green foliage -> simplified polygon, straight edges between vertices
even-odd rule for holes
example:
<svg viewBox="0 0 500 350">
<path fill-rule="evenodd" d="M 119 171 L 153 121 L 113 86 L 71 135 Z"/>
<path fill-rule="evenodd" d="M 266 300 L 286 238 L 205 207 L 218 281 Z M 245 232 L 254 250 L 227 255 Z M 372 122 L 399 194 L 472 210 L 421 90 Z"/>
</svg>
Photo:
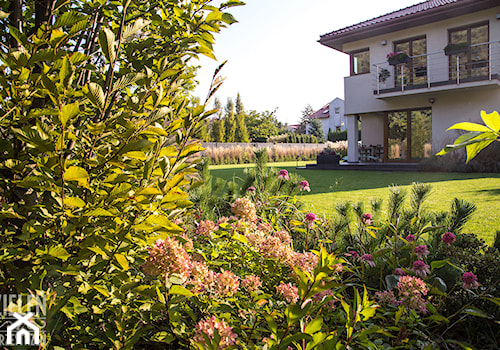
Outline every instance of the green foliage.
<svg viewBox="0 0 500 350">
<path fill-rule="evenodd" d="M 0 293 L 43 293 L 49 299 L 44 331 L 51 346 L 130 349 L 147 339 L 157 339 L 163 330 L 153 326 L 156 318 L 169 310 L 164 308 L 165 286 L 161 283 L 147 283 L 140 267 L 147 256 L 147 246 L 154 240 L 183 231 L 172 221 L 191 207 L 187 192 L 196 182 L 193 177 L 196 156 L 202 147 L 190 140 L 201 121 L 211 114 L 204 105 L 189 107 L 187 93 L 192 87 L 192 70 L 187 67 L 188 60 L 201 54 L 212 56 L 213 34 L 235 20 L 224 9 L 241 4 L 238 0 L 224 3 L 218 8 L 208 5 L 208 1 L 100 2 L 68 2 L 59 4 L 52 9 L 50 22 L 44 10 L 51 2 L 42 0 L 36 7 L 32 1 L 23 5 L 22 32 L 9 30 L 16 40 L 15 45 L 1 51 L 0 94 L 0 129 L 2 148 L 0 171 L 2 237 L 0 241 Z M 168 343 L 185 342 L 175 334 L 169 333 Z M 211 95 L 220 83 L 217 78 L 212 86 Z"/>
<path fill-rule="evenodd" d="M 245 121 L 248 129 L 249 135 L 252 140 L 261 139 L 267 139 L 271 136 L 277 135 L 278 131 L 277 124 L 277 120 L 273 112 L 268 111 L 262 112 L 251 111 L 250 113 L 246 114 Z"/>
<path fill-rule="evenodd" d="M 323 142 L 325 141 L 325 137 L 322 123 L 319 119 L 315 118 L 317 119 L 312 119 L 310 122 L 310 131 L 311 135 L 316 137 L 318 140 L 318 142 Z"/>
<path fill-rule="evenodd" d="M 448 145 L 436 155 L 443 155 L 460 148 L 466 147 L 467 157 L 467 163 L 471 160 L 482 150 L 495 141 L 500 141 L 500 114 L 496 111 L 489 114 L 484 111 L 481 111 L 481 118 L 485 125 L 477 124 L 478 123 L 464 122 L 458 123 L 450 127 L 448 130 L 458 129 L 468 131 L 468 133 L 462 135 L 456 139 L 453 145 Z"/>
</svg>

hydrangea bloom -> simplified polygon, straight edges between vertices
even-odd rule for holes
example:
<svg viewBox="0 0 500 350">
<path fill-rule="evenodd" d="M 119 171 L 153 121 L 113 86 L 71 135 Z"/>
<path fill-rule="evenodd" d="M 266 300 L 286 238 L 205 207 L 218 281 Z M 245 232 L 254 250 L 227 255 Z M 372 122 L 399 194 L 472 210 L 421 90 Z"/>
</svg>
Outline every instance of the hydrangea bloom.
<svg viewBox="0 0 500 350">
<path fill-rule="evenodd" d="M 456 239 L 455 235 L 451 232 L 446 232 L 442 237 L 443 244 L 444 243 L 450 245 L 450 244 L 455 242 L 456 240 Z"/>
<path fill-rule="evenodd" d="M 291 251 L 291 253 L 287 261 L 290 267 L 294 267 L 299 269 L 303 271 L 312 272 L 317 265 L 319 260 L 319 258 L 316 254 L 309 252 L 302 253 L 296 252 Z"/>
<path fill-rule="evenodd" d="M 279 286 L 276 287 L 278 295 L 283 297 L 286 301 L 290 303 L 294 303 L 298 301 L 299 298 L 298 293 L 298 289 L 297 287 L 290 283 L 286 283 L 281 282 Z"/>
<path fill-rule="evenodd" d="M 255 221 L 257 217 L 256 214 L 256 210 L 255 206 L 249 199 L 244 197 L 245 198 L 238 198 L 235 202 L 231 204 L 231 210 L 236 216 L 249 221 Z"/>
<path fill-rule="evenodd" d="M 375 297 L 377 298 L 378 302 L 382 304 L 397 305 L 399 304 L 393 291 L 391 290 L 385 290 L 383 291 L 379 291 L 375 293 Z"/>
<path fill-rule="evenodd" d="M 269 236 L 264 240 L 263 240 L 259 247 L 260 254 L 266 258 L 274 258 L 282 260 L 286 260 L 289 255 L 290 255 L 291 249 L 289 245 L 283 243 L 279 237 L 275 236 Z"/>
<path fill-rule="evenodd" d="M 362 216 L 362 220 L 364 224 L 369 225 L 371 225 L 372 221 L 372 215 L 368 213 L 364 213 Z"/>
<path fill-rule="evenodd" d="M 315 220 L 317 220 L 317 218 L 316 214 L 312 213 L 307 213 L 305 217 L 305 221 L 307 222 L 308 227 L 311 227 Z"/>
<path fill-rule="evenodd" d="M 416 260 L 413 264 L 413 268 L 412 269 L 417 276 L 421 276 L 423 277 L 428 276 L 426 275 L 430 273 L 429 266 L 425 262 L 420 260 Z"/>
<path fill-rule="evenodd" d="M 154 246 L 149 248 L 149 255 L 143 267 L 145 273 L 153 275 L 164 275 L 167 277 L 173 274 L 177 274 L 186 281 L 189 278 L 191 269 L 191 258 L 180 244 L 174 239 L 170 237 L 166 237 L 165 240 L 159 239 L 156 242 Z"/>
<path fill-rule="evenodd" d="M 279 171 L 278 177 L 279 179 L 287 181 L 288 179 L 289 181 L 289 178 L 288 171 L 284 169 L 283 169 Z"/>
<path fill-rule="evenodd" d="M 463 288 L 466 289 L 473 289 L 478 288 L 479 285 L 477 281 L 478 281 L 477 277 L 474 273 L 470 272 L 465 272 L 463 276 L 462 275 L 463 284 Z"/>
<path fill-rule="evenodd" d="M 222 270 L 221 273 L 216 274 L 215 279 L 217 293 L 221 295 L 232 295 L 238 291 L 239 287 L 239 281 L 238 277 L 233 273 L 229 271 Z"/>
<path fill-rule="evenodd" d="M 209 220 L 202 220 L 204 221 L 200 221 L 195 231 L 195 234 L 198 235 L 203 236 L 210 237 L 211 233 L 217 229 L 216 225 L 213 221 Z"/>
<path fill-rule="evenodd" d="M 411 309 L 425 313 L 427 312 L 425 299 L 424 301 L 423 296 L 427 295 L 429 290 L 425 283 L 420 278 L 411 276 L 402 276 L 399 280 L 397 287 L 401 301 L 403 304 L 407 305 Z"/>
<path fill-rule="evenodd" d="M 422 257 L 428 257 L 426 256 L 430 253 L 429 252 L 426 245 L 420 245 L 415 247 L 415 253 L 419 259 L 422 259 Z"/>
<path fill-rule="evenodd" d="M 254 291 L 258 289 L 262 286 L 262 283 L 259 277 L 254 275 L 248 275 L 241 283 L 242 287 L 248 290 L 249 291 Z"/>
<path fill-rule="evenodd" d="M 292 241 L 292 240 L 288 232 L 283 230 L 277 231 L 274 235 L 279 238 L 282 242 L 286 244 L 290 244 Z"/>
<path fill-rule="evenodd" d="M 221 350 L 226 348 L 234 344 L 238 335 L 232 332 L 232 328 L 227 325 L 224 320 L 220 321 L 216 320 L 215 316 L 210 317 L 205 319 L 198 322 L 195 329 L 195 334 L 193 339 L 196 343 L 204 346 L 204 348 L 209 348 L 209 344 L 207 344 L 203 335 L 204 333 L 209 339 L 214 340 L 215 329 L 221 338 L 217 350 Z"/>
<path fill-rule="evenodd" d="M 306 191 L 310 192 L 310 189 L 308 181 L 304 180 L 300 182 L 299 186 L 299 190 L 302 191 Z"/>
<path fill-rule="evenodd" d="M 374 267 L 375 265 L 373 258 L 371 254 L 364 254 L 361 258 L 361 260 L 368 264 L 369 266 Z"/>
</svg>

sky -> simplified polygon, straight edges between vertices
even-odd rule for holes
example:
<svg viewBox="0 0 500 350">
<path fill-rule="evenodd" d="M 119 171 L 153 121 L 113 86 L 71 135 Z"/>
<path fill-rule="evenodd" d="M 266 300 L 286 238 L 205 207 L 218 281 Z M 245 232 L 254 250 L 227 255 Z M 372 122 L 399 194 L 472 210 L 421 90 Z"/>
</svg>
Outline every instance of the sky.
<svg viewBox="0 0 500 350">
<path fill-rule="evenodd" d="M 276 111 L 276 116 L 282 123 L 297 124 L 301 117 L 301 113 L 308 104 L 316 111 L 337 97 L 344 99 L 344 77 L 349 75 L 349 59 L 347 55 L 317 43 L 321 35 L 424 1 L 414 0 L 346 0 L 247 0 L 246 5 L 229 9 L 238 22 L 216 34 L 214 48 L 217 61 L 203 56 L 196 64 L 201 66 L 197 78 L 199 85 L 194 92 L 203 102 L 208 92 L 212 75 L 221 62 L 228 61 L 220 74 L 226 79 L 216 95 L 224 106 L 228 98 L 235 99 L 239 92 L 246 111 Z"/>
</svg>

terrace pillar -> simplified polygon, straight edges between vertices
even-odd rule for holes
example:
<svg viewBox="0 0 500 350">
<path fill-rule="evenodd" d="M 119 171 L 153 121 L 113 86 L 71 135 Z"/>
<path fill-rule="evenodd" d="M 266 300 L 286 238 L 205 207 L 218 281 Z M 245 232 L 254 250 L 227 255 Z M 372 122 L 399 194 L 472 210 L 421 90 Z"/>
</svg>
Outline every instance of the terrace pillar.
<svg viewBox="0 0 500 350">
<path fill-rule="evenodd" d="M 358 138 L 358 115 L 346 115 L 347 121 L 347 128 L 348 150 L 348 163 L 356 163 L 359 161 Z"/>
</svg>

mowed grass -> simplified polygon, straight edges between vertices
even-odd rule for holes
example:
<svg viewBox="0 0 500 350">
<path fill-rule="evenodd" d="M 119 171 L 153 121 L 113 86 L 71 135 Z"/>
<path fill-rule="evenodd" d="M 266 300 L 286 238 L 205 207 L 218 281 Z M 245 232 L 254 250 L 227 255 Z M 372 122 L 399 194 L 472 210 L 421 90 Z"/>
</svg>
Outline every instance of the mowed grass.
<svg viewBox="0 0 500 350">
<path fill-rule="evenodd" d="M 442 211 L 449 210 L 452 202 L 455 197 L 475 204 L 478 208 L 463 231 L 469 233 L 474 233 L 491 245 L 494 240 L 496 231 L 500 229 L 500 174 L 494 173 L 441 173 L 419 172 L 382 172 L 339 170 L 296 169 L 296 165 L 301 166 L 312 162 L 292 162 L 270 163 L 269 166 L 281 169 L 286 169 L 303 177 L 310 183 L 311 193 L 301 194 L 301 199 L 306 205 L 306 209 L 327 217 L 333 217 L 336 204 L 343 202 L 363 202 L 367 212 L 370 211 L 370 200 L 374 198 L 383 198 L 383 210 L 386 209 L 389 196 L 388 187 L 394 185 L 409 191 L 412 182 L 426 183 L 432 185 L 432 192 L 424 204 L 428 209 Z M 238 181 L 245 176 L 244 169 L 255 166 L 252 164 L 242 164 L 238 165 L 230 165 L 210 166 L 212 177 L 218 177 L 228 180 L 234 179 Z"/>
</svg>

